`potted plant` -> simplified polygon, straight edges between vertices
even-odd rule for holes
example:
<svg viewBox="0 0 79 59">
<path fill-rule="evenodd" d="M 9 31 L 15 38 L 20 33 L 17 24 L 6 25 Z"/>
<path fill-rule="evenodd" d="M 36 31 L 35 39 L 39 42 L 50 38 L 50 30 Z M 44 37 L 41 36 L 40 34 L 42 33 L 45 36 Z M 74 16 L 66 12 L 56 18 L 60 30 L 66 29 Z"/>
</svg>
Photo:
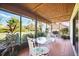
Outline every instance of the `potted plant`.
<svg viewBox="0 0 79 59">
<path fill-rule="evenodd" d="M 64 28 L 59 31 L 62 38 L 65 39 L 70 39 L 69 32 L 68 28 Z"/>
</svg>

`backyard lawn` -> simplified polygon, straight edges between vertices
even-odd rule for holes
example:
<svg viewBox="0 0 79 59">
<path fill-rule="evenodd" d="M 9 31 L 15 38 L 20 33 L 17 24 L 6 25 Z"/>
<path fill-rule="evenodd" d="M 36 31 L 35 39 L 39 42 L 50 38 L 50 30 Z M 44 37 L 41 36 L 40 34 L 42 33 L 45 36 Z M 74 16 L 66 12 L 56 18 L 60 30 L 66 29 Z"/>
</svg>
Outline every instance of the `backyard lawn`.
<svg viewBox="0 0 79 59">
<path fill-rule="evenodd" d="M 0 33 L 0 40 L 5 40 L 6 34 L 7 33 Z"/>
</svg>

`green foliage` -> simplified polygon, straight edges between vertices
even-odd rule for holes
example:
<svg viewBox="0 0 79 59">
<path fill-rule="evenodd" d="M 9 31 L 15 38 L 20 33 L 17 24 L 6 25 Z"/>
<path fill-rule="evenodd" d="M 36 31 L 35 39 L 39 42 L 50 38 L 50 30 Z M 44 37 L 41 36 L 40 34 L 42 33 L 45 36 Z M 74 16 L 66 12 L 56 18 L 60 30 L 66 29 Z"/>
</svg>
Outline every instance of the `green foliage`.
<svg viewBox="0 0 79 59">
<path fill-rule="evenodd" d="M 53 31 L 53 34 L 58 34 L 60 32 L 56 31 Z"/>
<path fill-rule="evenodd" d="M 23 43 L 27 41 L 27 34 L 23 34 L 21 38 L 21 43 Z"/>
<path fill-rule="evenodd" d="M 9 29 L 10 32 L 14 32 L 15 29 L 16 31 L 16 28 L 20 28 L 20 21 L 16 18 L 14 17 L 9 20 L 7 22 Z"/>
<path fill-rule="evenodd" d="M 42 32 L 39 31 L 39 33 L 38 31 L 36 36 L 39 37 L 46 37 L 46 33 Z M 35 34 L 30 33 L 25 36 L 32 38 L 35 38 Z"/>
<path fill-rule="evenodd" d="M 66 40 L 70 39 L 69 33 L 69 29 L 67 28 L 62 28 L 59 32 L 61 36 L 64 40 Z"/>
<path fill-rule="evenodd" d="M 4 25 L 0 24 L 0 33 L 11 32 L 19 32 L 20 30 L 20 21 L 15 17 L 13 17 L 9 20 L 5 22 L 7 22 L 7 26 L 5 28 Z M 1 19 L 0 18 L 0 20 L 1 20 Z"/>
<path fill-rule="evenodd" d="M 44 32 L 39 32 L 41 31 L 37 32 L 37 37 L 46 37 L 46 33 Z"/>
<path fill-rule="evenodd" d="M 48 33 L 48 29 L 47 27 L 45 32 Z"/>
<path fill-rule="evenodd" d="M 76 29 L 75 32 L 76 30 L 76 35 L 78 35 L 78 31 L 79 31 L 77 27 Z"/>
<path fill-rule="evenodd" d="M 68 36 L 69 35 L 69 31 L 68 28 L 64 28 L 60 30 L 61 35 L 67 35 Z"/>
<path fill-rule="evenodd" d="M 20 21 L 15 17 L 12 17 L 11 19 L 6 22 L 10 25 L 14 25 L 18 22 Z"/>
<path fill-rule="evenodd" d="M 32 38 L 35 38 L 35 34 L 30 33 L 25 36 Z"/>
</svg>

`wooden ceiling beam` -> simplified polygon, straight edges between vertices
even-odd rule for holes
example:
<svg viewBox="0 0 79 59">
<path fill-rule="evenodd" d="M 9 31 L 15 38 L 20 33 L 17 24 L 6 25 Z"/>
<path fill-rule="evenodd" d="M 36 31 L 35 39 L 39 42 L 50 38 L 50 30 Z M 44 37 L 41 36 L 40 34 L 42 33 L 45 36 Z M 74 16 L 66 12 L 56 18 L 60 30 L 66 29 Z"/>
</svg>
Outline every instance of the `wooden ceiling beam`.
<svg viewBox="0 0 79 59">
<path fill-rule="evenodd" d="M 44 4 L 42 3 L 39 4 L 33 8 L 33 11 L 37 11 L 35 10 L 37 9 L 42 5 Z"/>
<path fill-rule="evenodd" d="M 32 18 L 36 18 L 34 17 L 36 16 L 31 13 L 18 8 L 19 7 L 13 6 L 10 4 L 0 4 L 0 9 L 10 12 L 17 14 L 17 15 L 28 16 Z"/>
<path fill-rule="evenodd" d="M 58 22 L 69 21 L 70 15 L 64 15 L 62 16 L 51 18 L 48 19 L 53 22 Z"/>
<path fill-rule="evenodd" d="M 28 7 L 26 8 L 22 7 L 24 6 L 18 5 L 16 6 L 20 8 L 18 9 L 23 9 L 23 10 L 31 13 L 38 17 L 38 20 L 41 21 L 46 22 L 44 23 L 49 23 L 50 24 L 52 22 L 47 19 L 43 17 L 36 12 L 32 10 L 31 11 Z M 41 2 L 41 4 L 39 6 L 43 4 Z"/>
<path fill-rule="evenodd" d="M 63 19 L 59 20 L 56 20 L 52 21 L 51 19 L 52 23 L 56 22 L 54 23 L 58 22 L 61 22 L 70 21 L 66 19 L 67 20 L 61 20 Z"/>
<path fill-rule="evenodd" d="M 36 19 L 37 16 L 40 20 L 40 21 L 48 23 L 49 24 L 50 23 L 52 22 L 50 22 L 44 18 L 40 16 L 35 14 L 36 13 L 29 12 L 31 11 L 21 9 L 20 7 L 14 6 L 12 5 L 14 4 L 0 4 L 0 9 L 6 10 L 10 12 L 14 13 L 18 15 L 25 16 L 27 16 L 33 19 Z"/>
<path fill-rule="evenodd" d="M 72 14 L 65 14 L 65 15 L 53 17 L 54 18 L 48 18 L 51 19 L 56 19 L 69 16 Z"/>
</svg>

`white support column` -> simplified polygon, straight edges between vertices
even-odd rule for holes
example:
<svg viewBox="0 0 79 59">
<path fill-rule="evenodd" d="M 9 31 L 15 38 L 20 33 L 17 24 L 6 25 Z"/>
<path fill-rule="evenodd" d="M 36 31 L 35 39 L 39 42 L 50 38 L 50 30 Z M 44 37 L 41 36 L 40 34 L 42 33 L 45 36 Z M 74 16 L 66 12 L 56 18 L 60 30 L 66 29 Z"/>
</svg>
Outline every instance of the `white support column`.
<svg viewBox="0 0 79 59">
<path fill-rule="evenodd" d="M 73 22 L 74 18 L 77 13 L 79 6 L 79 4 L 76 4 L 74 8 L 73 12 L 70 19 L 70 39 L 72 46 L 73 50 L 75 55 L 77 55 L 76 50 L 75 52 L 75 47 L 73 45 L 73 28 L 74 30 L 73 26 Z"/>
<path fill-rule="evenodd" d="M 73 42 L 73 20 L 75 16 L 77 13 L 78 7 L 79 9 L 79 4 L 76 4 L 73 11 L 72 15 L 70 19 L 70 38 L 72 44 Z"/>
<path fill-rule="evenodd" d="M 79 22 L 79 7 L 78 9 L 78 24 Z M 79 30 L 78 31 L 78 44 L 79 42 Z M 78 57 L 79 55 L 79 48 L 78 49 Z M 79 26 L 79 24 L 77 25 Z M 77 28 L 79 29 L 79 27 Z M 77 45 L 79 46 L 79 44 Z"/>
<path fill-rule="evenodd" d="M 52 31 L 52 22 L 51 24 L 51 33 Z"/>
<path fill-rule="evenodd" d="M 73 20 L 74 19 L 70 20 L 70 39 L 72 46 L 73 44 Z"/>
</svg>

